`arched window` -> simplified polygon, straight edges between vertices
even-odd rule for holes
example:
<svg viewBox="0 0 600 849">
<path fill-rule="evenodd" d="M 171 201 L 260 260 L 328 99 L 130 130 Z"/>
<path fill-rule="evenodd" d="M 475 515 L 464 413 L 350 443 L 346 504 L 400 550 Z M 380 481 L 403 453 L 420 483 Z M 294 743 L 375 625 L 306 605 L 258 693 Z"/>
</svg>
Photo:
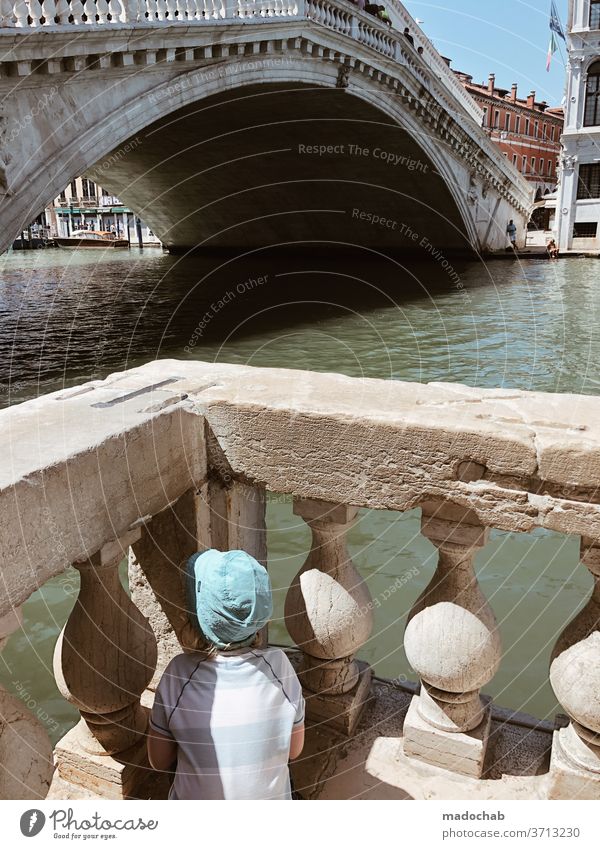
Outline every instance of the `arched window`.
<svg viewBox="0 0 600 849">
<path fill-rule="evenodd" d="M 586 89 L 584 118 L 583 122 L 584 126 L 596 126 L 600 125 L 600 61 L 595 61 L 590 67 L 588 71 Z"/>
</svg>

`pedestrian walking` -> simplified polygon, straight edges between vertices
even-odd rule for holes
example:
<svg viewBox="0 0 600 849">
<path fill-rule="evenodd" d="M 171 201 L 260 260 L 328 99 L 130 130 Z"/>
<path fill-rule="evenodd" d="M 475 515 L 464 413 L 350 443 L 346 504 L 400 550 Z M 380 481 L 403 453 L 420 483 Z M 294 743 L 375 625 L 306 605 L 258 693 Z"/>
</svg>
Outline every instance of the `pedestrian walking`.
<svg viewBox="0 0 600 849">
<path fill-rule="evenodd" d="M 517 229 L 515 224 L 513 220 L 511 219 L 508 224 L 507 229 L 507 233 L 510 241 L 510 245 L 514 250 L 516 247 L 516 237 Z"/>
</svg>

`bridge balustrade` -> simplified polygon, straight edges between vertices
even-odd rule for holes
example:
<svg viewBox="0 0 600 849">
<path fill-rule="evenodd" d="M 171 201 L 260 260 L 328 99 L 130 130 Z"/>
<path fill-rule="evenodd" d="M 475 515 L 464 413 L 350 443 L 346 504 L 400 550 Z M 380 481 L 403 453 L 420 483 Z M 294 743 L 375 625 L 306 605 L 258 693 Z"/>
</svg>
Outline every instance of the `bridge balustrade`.
<svg viewBox="0 0 600 849">
<path fill-rule="evenodd" d="M 550 664 L 550 682 L 570 721 L 555 731 L 546 791 L 550 798 L 600 798 L 600 523 L 598 450 L 600 399 L 347 378 L 342 376 L 175 361 L 162 361 L 9 408 L 0 413 L 2 451 L 5 458 L 2 485 L 0 639 L 19 626 L 15 612 L 41 584 L 74 563 L 81 576 L 80 594 L 55 647 L 55 678 L 62 695 L 80 711 L 81 720 L 55 747 L 54 797 L 94 794 L 116 799 L 137 793 L 149 773 L 145 752 L 147 715 L 156 682 L 173 653 L 193 647 L 193 632 L 186 613 L 183 563 L 198 548 L 242 548 L 267 564 L 266 491 L 293 495 L 294 511 L 311 528 L 312 544 L 306 561 L 292 582 L 285 601 L 285 622 L 298 651 L 295 661 L 306 694 L 308 721 L 352 738 L 373 698 L 371 668 L 358 656 L 372 635 L 374 601 L 348 553 L 346 538 L 360 507 L 401 511 L 420 506 L 422 532 L 439 551 L 437 570 L 408 615 L 404 639 L 407 657 L 421 679 L 403 724 L 402 745 L 406 758 L 481 779 L 490 737 L 492 700 L 482 693 L 503 661 L 495 615 L 478 582 L 473 565 L 476 552 L 487 544 L 490 526 L 518 532 L 540 527 L 581 536 L 581 561 L 596 579 L 589 602 L 559 636 Z M 131 596 L 121 586 L 118 566 L 129 551 Z"/>
<path fill-rule="evenodd" d="M 242 21 L 249 23 L 284 18 L 310 20 L 349 36 L 389 58 L 409 65 L 425 85 L 429 87 L 429 74 L 433 74 L 480 126 L 482 121 L 481 111 L 416 24 L 400 2 L 393 0 L 390 9 L 396 29 L 378 21 L 373 16 L 361 11 L 348 0 L 40 0 L 0 0 L 0 29 L 31 29 L 42 28 L 47 31 L 69 27 L 87 28 L 104 27 L 145 27 L 152 25 L 229 24 Z M 422 50 L 421 56 L 400 32 L 405 26 L 410 29 Z"/>
</svg>

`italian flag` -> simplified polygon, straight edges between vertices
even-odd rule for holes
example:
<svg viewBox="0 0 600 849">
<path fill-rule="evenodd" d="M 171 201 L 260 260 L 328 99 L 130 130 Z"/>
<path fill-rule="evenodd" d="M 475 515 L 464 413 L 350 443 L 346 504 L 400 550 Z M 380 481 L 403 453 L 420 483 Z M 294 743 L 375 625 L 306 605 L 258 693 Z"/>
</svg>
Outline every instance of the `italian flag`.
<svg viewBox="0 0 600 849">
<path fill-rule="evenodd" d="M 554 32 L 551 30 L 551 36 L 549 45 L 548 49 L 546 65 L 546 71 L 549 72 L 551 63 L 552 56 L 556 52 L 557 48 L 557 44 L 554 36 Z"/>
</svg>

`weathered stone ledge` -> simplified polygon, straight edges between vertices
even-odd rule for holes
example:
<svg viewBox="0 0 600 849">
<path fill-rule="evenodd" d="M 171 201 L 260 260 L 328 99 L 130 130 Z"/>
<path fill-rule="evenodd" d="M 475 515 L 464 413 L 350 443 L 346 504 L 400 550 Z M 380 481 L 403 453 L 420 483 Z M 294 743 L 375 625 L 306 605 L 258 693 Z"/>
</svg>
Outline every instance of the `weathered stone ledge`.
<svg viewBox="0 0 600 849">
<path fill-rule="evenodd" d="M 453 384 L 422 384 L 346 377 L 341 375 L 165 359 L 0 411 L 0 450 L 5 461 L 0 472 L 0 553 L 6 590 L 0 602 L 0 615 L 27 598 L 36 588 L 71 563 L 85 558 L 135 523 L 157 513 L 205 479 L 207 458 L 204 423 L 233 477 L 278 492 L 371 508 L 403 511 L 440 498 L 472 511 L 484 526 L 520 532 L 542 527 L 563 533 L 600 538 L 600 397 L 479 389 Z"/>
</svg>

